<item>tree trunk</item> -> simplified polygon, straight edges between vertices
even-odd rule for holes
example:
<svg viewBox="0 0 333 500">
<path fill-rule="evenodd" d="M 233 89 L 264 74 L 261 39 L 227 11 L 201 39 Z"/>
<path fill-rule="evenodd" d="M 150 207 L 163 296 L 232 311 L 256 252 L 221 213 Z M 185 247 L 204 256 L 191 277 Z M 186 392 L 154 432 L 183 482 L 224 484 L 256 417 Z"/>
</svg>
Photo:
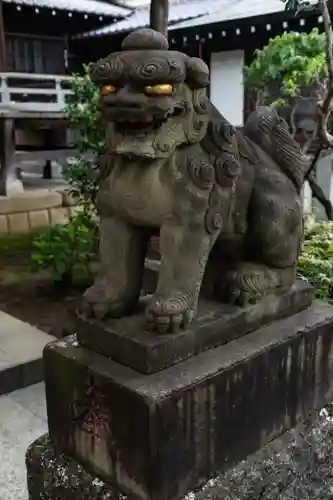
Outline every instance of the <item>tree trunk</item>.
<svg viewBox="0 0 333 500">
<path fill-rule="evenodd" d="M 151 0 L 150 9 L 150 28 L 151 28 L 162 33 L 167 37 L 168 35 L 168 26 L 169 4 L 169 0 Z"/>
</svg>

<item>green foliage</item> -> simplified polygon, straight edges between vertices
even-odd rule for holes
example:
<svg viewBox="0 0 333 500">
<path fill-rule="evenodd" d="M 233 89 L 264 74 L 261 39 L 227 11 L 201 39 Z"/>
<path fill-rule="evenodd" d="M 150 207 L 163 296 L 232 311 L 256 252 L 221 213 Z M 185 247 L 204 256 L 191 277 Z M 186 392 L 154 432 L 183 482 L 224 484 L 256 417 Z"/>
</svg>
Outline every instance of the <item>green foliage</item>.
<svg viewBox="0 0 333 500">
<path fill-rule="evenodd" d="M 307 279 L 314 287 L 317 298 L 333 303 L 333 222 L 316 222 L 312 217 L 308 217 L 305 224 L 305 231 L 303 244 L 301 254 L 298 263 L 298 271 L 299 275 Z"/>
<path fill-rule="evenodd" d="M 34 248 L 31 257 L 33 271 L 46 270 L 50 272 L 55 283 L 66 285 L 71 285 L 74 273 L 77 270 L 83 271 L 90 276 L 90 265 L 96 256 L 96 247 L 97 235 L 95 225 L 91 223 L 91 218 L 83 211 L 79 211 L 76 215 L 72 217 L 66 225 L 59 224 L 49 228 L 35 238 L 33 245 Z"/>
<path fill-rule="evenodd" d="M 98 87 L 91 82 L 89 75 L 89 70 L 88 66 L 84 66 L 84 75 L 75 74 L 72 76 L 71 87 L 72 94 L 68 96 L 65 110 L 73 127 L 79 132 L 79 136 L 76 145 L 81 153 L 91 152 L 99 154 L 105 149 L 105 135 L 100 118 L 99 91 Z"/>
<path fill-rule="evenodd" d="M 85 207 L 87 211 L 95 212 L 95 203 L 97 191 L 97 180 L 98 172 L 92 161 L 89 160 L 83 157 L 77 157 L 69 160 L 63 169 L 63 175 L 69 185 L 68 193 L 74 198 L 77 203 Z"/>
<path fill-rule="evenodd" d="M 275 99 L 279 95 L 279 101 L 274 101 L 272 105 L 281 104 L 288 98 L 297 96 L 301 87 L 316 82 L 324 83 L 327 76 L 327 64 L 325 54 L 325 34 L 319 33 L 318 29 L 313 29 L 309 34 L 296 32 L 284 33 L 270 40 L 269 44 L 261 50 L 256 50 L 253 62 L 245 68 L 245 79 L 248 89 L 260 93 L 262 97 L 263 102 L 268 103 L 273 93 Z"/>
<path fill-rule="evenodd" d="M 308 8 L 312 6 L 313 4 L 314 3 L 309 0 L 282 0 L 282 1 L 285 5 L 286 10 L 288 10 L 296 14 L 300 11 Z"/>
<path fill-rule="evenodd" d="M 89 78 L 88 67 L 85 67 L 83 76 L 77 75 L 73 76 L 71 87 L 72 93 L 67 100 L 66 111 L 72 126 L 79 133 L 76 145 L 81 154 L 67 163 L 63 170 L 64 176 L 69 184 L 69 192 L 80 206 L 81 210 L 64 225 L 57 225 L 48 229 L 34 239 L 34 251 L 31 258 L 34 271 L 47 269 L 51 272 L 54 282 L 68 285 L 72 283 L 75 270 L 82 270 L 90 275 L 90 263 L 96 259 L 97 233 L 95 200 L 96 196 L 98 173 L 93 159 L 88 159 L 87 154 L 99 155 L 105 148 L 105 137 L 99 115 L 99 91 Z"/>
<path fill-rule="evenodd" d="M 93 210 L 97 191 L 97 181 L 98 173 L 94 161 L 87 158 L 87 154 L 96 156 L 102 153 L 105 148 L 105 133 L 100 119 L 99 90 L 90 80 L 88 66 L 84 66 L 84 75 L 73 75 L 71 86 L 72 93 L 68 98 L 66 107 L 66 111 L 72 126 L 77 131 L 77 137 L 76 146 L 79 150 L 81 155 L 69 161 L 63 170 L 64 176 L 68 182 L 70 187 L 69 192 L 86 210 Z"/>
</svg>

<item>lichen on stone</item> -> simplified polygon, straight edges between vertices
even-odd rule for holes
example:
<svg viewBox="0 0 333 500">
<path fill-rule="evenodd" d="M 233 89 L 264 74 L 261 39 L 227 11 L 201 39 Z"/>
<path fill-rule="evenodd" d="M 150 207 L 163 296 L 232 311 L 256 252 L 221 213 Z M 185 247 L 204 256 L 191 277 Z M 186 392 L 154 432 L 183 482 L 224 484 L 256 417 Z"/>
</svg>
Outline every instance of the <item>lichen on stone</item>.
<svg viewBox="0 0 333 500">
<path fill-rule="evenodd" d="M 328 409 L 324 409 L 260 450 L 223 474 L 211 479 L 197 491 L 189 492 L 183 500 L 333 500 L 333 417 Z M 29 447 L 27 455 L 28 480 L 30 500 L 127 500 L 126 496 L 100 479 L 92 476 L 76 461 L 62 454 L 57 455 L 48 437 L 43 436 Z"/>
</svg>

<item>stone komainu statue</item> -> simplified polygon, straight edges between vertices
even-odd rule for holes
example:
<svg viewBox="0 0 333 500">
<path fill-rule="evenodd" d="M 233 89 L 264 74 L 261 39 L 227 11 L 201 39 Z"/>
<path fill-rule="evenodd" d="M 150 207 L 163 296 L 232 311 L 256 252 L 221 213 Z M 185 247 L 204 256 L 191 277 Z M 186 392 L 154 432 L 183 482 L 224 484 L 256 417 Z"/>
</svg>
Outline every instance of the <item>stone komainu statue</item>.
<svg viewBox="0 0 333 500">
<path fill-rule="evenodd" d="M 158 332 L 174 331 L 180 326 L 184 328 L 195 315 L 200 288 L 212 297 L 240 305 L 256 302 L 267 296 L 287 292 L 294 283 L 296 265 L 302 234 L 302 215 L 300 193 L 307 165 L 296 142 L 292 138 L 285 123 L 272 108 L 260 108 L 250 116 L 242 132 L 237 131 L 220 115 L 207 98 L 205 89 L 209 82 L 209 70 L 203 61 L 168 49 L 168 42 L 163 35 L 147 28 L 130 33 L 123 42 L 121 52 L 114 53 L 91 66 L 91 80 L 100 86 L 102 115 L 107 133 L 107 152 L 100 158 L 101 178 L 98 200 L 100 219 L 100 271 L 95 283 L 85 293 L 82 306 L 83 315 L 101 318 L 108 314 L 114 317 L 124 316 L 136 306 L 140 293 L 148 241 L 151 235 L 160 230 L 161 266 L 157 289 L 146 311 L 147 327 Z"/>
</svg>

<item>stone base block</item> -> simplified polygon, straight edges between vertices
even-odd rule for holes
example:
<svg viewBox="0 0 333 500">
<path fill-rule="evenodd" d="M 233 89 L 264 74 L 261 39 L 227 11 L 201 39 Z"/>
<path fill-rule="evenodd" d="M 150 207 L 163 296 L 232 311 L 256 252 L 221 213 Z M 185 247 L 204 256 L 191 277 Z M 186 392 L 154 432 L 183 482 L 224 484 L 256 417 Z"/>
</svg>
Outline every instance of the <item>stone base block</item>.
<svg viewBox="0 0 333 500">
<path fill-rule="evenodd" d="M 309 309 L 265 327 L 214 349 L 209 350 L 154 374 L 143 374 L 80 346 L 75 338 L 50 344 L 44 351 L 46 389 L 50 437 L 58 453 L 62 452 L 87 468 L 93 476 L 113 485 L 122 492 L 143 500 L 176 500 L 252 453 L 305 418 L 309 410 L 320 408 L 333 397 L 333 307 L 316 301 Z M 64 499 L 55 490 L 54 498 Z"/>
<path fill-rule="evenodd" d="M 237 306 L 199 299 L 198 316 L 186 330 L 173 334 L 158 335 L 144 330 L 144 310 L 148 297 L 143 298 L 137 314 L 119 319 L 111 319 L 104 321 L 89 319 L 78 320 L 77 330 L 78 340 L 80 344 L 89 349 L 94 350 L 122 364 L 130 367 L 142 373 L 153 373 L 171 366 L 206 350 L 226 343 L 272 322 L 299 312 L 311 305 L 313 298 L 313 288 L 305 281 L 298 279 L 290 291 L 284 294 L 265 298 L 260 303 L 242 308 Z"/>
</svg>

